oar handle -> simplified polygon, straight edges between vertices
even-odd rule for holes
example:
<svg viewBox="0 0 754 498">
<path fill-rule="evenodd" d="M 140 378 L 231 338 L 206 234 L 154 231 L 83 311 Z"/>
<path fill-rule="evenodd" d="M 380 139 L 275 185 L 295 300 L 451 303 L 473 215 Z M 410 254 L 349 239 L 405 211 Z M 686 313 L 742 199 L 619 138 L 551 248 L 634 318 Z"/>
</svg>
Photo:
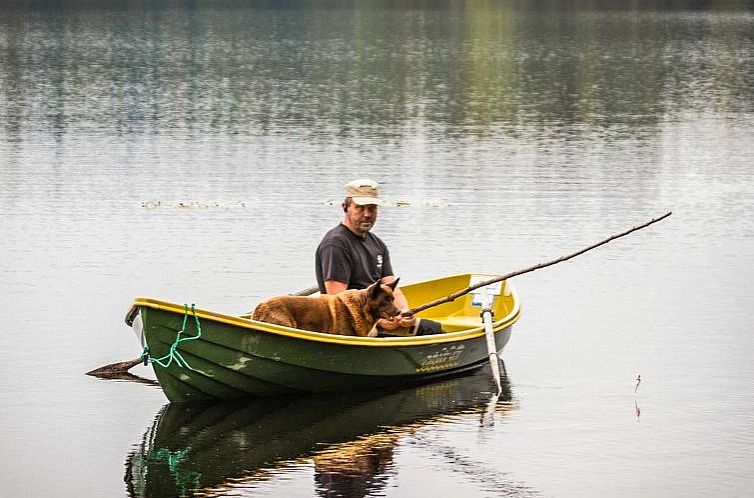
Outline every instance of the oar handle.
<svg viewBox="0 0 754 498">
<path fill-rule="evenodd" d="M 308 288 L 289 294 L 292 296 L 308 296 L 320 291 L 319 287 L 315 285 L 316 286 L 308 287 Z"/>
</svg>

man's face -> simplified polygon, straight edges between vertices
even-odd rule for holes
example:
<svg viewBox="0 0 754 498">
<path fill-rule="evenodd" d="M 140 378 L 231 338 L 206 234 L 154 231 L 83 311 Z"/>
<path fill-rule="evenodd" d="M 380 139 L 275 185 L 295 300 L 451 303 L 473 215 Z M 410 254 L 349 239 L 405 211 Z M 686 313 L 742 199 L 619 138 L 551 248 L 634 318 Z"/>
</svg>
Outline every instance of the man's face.
<svg viewBox="0 0 754 498">
<path fill-rule="evenodd" d="M 365 236 L 374 225 L 376 221 L 378 212 L 378 206 L 369 204 L 361 206 L 352 202 L 348 207 L 346 211 L 346 222 L 350 229 L 359 235 Z"/>
</svg>

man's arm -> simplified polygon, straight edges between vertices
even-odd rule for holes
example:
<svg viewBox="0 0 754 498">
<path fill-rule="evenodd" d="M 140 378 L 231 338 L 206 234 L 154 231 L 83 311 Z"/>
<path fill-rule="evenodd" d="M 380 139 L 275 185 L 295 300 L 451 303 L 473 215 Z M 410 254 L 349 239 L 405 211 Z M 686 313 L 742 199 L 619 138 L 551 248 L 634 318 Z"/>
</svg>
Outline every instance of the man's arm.
<svg viewBox="0 0 754 498">
<path fill-rule="evenodd" d="M 336 294 L 342 291 L 347 290 L 348 285 L 347 283 L 334 280 L 327 280 L 324 282 L 327 294 Z"/>
</svg>

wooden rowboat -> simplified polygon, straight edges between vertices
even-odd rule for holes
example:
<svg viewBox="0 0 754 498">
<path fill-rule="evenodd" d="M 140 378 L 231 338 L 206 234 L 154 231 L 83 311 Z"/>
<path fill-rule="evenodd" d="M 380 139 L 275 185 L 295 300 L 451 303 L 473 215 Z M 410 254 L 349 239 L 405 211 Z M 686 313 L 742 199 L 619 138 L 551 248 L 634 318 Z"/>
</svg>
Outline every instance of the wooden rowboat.
<svg viewBox="0 0 754 498">
<path fill-rule="evenodd" d="M 414 337 L 353 337 L 325 334 L 279 326 L 149 298 L 137 298 L 126 317 L 126 323 L 134 328 L 154 366 L 155 374 L 167 398 L 172 402 L 257 396 L 265 397 L 308 392 L 327 392 L 383 388 L 432 380 L 477 368 L 489 360 L 483 325 L 474 295 L 468 294 L 453 301 L 424 310 L 418 316 L 441 322 L 445 333 Z M 401 286 L 412 307 L 444 297 L 469 286 L 474 280 L 486 280 L 495 276 L 462 274 Z M 519 299 L 510 282 L 504 281 L 494 297 L 492 308 L 494 315 L 493 327 L 497 351 L 501 351 L 509 340 L 512 327 L 520 315 Z"/>
</svg>

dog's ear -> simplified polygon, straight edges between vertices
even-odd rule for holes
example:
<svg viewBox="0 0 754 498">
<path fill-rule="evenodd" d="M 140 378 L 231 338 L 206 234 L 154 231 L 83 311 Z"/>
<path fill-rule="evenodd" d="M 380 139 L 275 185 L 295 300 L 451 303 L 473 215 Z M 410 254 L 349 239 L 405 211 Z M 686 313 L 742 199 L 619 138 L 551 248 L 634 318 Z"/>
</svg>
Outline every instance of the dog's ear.
<svg viewBox="0 0 754 498">
<path fill-rule="evenodd" d="M 379 295 L 382 290 L 381 287 L 379 279 L 378 281 L 376 281 L 367 288 L 367 295 L 371 297 L 371 298 L 375 298 Z"/>
<path fill-rule="evenodd" d="M 387 285 L 393 290 L 395 290 L 400 279 L 400 277 L 398 278 L 396 278 L 392 283 L 388 284 Z"/>
</svg>

